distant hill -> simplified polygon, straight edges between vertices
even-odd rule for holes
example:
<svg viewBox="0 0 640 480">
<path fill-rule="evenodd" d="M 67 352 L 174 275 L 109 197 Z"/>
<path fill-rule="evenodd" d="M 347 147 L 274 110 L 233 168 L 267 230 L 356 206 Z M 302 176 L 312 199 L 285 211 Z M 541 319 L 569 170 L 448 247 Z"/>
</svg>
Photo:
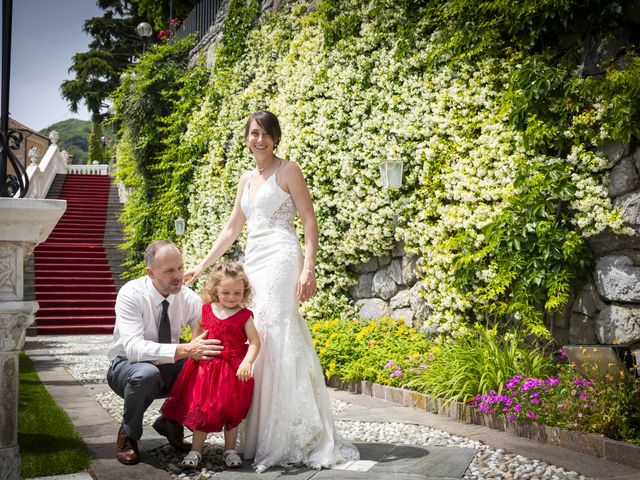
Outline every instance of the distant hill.
<svg viewBox="0 0 640 480">
<path fill-rule="evenodd" d="M 71 155 L 75 155 L 74 164 L 86 164 L 88 159 L 88 140 L 91 129 L 91 122 L 77 119 L 69 119 L 55 123 L 44 129 L 40 133 L 47 135 L 53 130 L 57 131 L 59 135 L 59 145 L 61 150 L 65 150 Z"/>
</svg>

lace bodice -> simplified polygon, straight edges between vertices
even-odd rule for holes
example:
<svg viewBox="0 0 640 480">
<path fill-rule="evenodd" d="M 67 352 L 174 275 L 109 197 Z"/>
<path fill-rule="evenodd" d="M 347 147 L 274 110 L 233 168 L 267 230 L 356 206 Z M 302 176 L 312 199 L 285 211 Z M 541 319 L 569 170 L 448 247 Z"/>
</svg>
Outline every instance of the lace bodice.
<svg viewBox="0 0 640 480">
<path fill-rule="evenodd" d="M 295 235 L 294 221 L 296 213 L 295 207 L 289 193 L 285 192 L 277 183 L 276 178 L 277 172 L 269 177 L 254 193 L 250 192 L 252 178 L 248 181 L 241 198 L 241 208 L 247 219 L 249 236 L 260 233 L 262 231 L 276 229 L 289 231 Z"/>
</svg>

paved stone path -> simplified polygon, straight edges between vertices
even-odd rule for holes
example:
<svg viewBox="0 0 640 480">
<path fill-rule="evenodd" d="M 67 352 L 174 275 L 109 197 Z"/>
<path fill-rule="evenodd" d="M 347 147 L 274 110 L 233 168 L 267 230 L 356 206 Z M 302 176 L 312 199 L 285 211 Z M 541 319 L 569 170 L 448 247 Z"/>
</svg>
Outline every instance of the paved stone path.
<svg viewBox="0 0 640 480">
<path fill-rule="evenodd" d="M 141 443 L 141 463 L 134 466 L 123 466 L 115 460 L 115 437 L 119 424 L 117 410 L 110 413 L 96 400 L 111 393 L 105 382 L 105 357 L 109 336 L 97 337 L 48 337 L 28 338 L 25 347 L 43 382 L 57 402 L 65 409 L 94 456 L 91 475 L 97 480 L 170 480 L 178 478 L 248 480 L 258 479 L 307 480 L 351 479 L 394 480 L 450 480 L 463 478 L 467 480 L 500 479 L 584 479 L 586 474 L 593 479 L 640 480 L 640 470 L 552 446 L 542 444 L 478 426 L 458 423 L 451 419 L 410 408 L 396 406 L 374 398 L 331 390 L 333 401 L 347 406 L 337 410 L 336 424 L 355 424 L 366 432 L 352 436 L 361 454 L 361 460 L 321 471 L 299 468 L 286 471 L 273 468 L 261 474 L 254 473 L 247 463 L 240 469 L 231 471 L 209 470 L 185 473 L 175 467 L 175 454 L 164 438 L 159 436 L 150 428 L 146 428 Z M 443 436 L 460 435 L 464 446 L 415 445 L 403 445 L 376 437 L 379 424 L 403 431 L 437 429 Z M 514 470 L 505 462 L 489 469 L 479 469 L 478 457 L 489 458 L 488 448 L 482 444 L 487 444 L 500 451 L 503 458 L 515 459 L 522 464 Z M 215 444 L 206 446 L 212 452 L 221 453 L 221 446 Z M 56 480 L 88 480 L 83 477 L 64 476 Z M 150 410 L 152 416 L 162 402 L 154 402 Z M 53 356 L 49 350 L 58 352 Z"/>
</svg>

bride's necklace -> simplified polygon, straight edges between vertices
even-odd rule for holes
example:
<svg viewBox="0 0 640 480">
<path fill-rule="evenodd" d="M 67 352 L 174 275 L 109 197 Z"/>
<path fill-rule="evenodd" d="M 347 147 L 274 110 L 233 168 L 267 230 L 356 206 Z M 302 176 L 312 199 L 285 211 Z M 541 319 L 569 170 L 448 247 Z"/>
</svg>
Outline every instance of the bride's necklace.
<svg viewBox="0 0 640 480">
<path fill-rule="evenodd" d="M 267 165 L 261 168 L 262 167 L 257 166 L 257 169 L 259 173 L 260 174 L 264 173 L 263 172 L 277 163 L 277 158 L 274 156 L 269 165 Z"/>
</svg>

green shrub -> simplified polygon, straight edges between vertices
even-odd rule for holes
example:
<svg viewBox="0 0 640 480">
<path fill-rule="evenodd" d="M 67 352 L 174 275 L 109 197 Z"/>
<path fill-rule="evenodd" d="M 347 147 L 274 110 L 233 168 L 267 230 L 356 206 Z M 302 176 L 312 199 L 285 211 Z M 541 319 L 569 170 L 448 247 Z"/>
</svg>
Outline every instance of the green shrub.
<svg viewBox="0 0 640 480">
<path fill-rule="evenodd" d="M 400 386 L 403 380 L 390 375 L 384 367 L 392 359 L 400 365 L 410 366 L 425 352 L 429 349 L 431 342 L 421 333 L 399 321 L 387 318 L 383 318 L 364 324 L 350 320 L 340 320 L 318 321 L 312 324 L 310 328 L 316 348 L 327 377 L 335 376 L 350 381 L 366 380 L 383 384 Z"/>
<path fill-rule="evenodd" d="M 524 372 L 528 375 L 543 375 L 553 372 L 553 360 L 542 349 L 528 347 L 521 332 L 511 332 L 501 337 L 496 330 L 480 326 L 456 338 L 450 338 L 437 344 L 427 339 L 424 334 L 393 319 L 384 318 L 363 324 L 347 320 L 316 321 L 310 328 L 316 349 L 327 378 L 335 375 L 344 380 L 353 381 L 365 380 L 388 385 L 401 386 L 449 400 L 467 401 L 478 394 L 494 390 L 500 391 L 508 379 L 519 372 Z"/>
</svg>

